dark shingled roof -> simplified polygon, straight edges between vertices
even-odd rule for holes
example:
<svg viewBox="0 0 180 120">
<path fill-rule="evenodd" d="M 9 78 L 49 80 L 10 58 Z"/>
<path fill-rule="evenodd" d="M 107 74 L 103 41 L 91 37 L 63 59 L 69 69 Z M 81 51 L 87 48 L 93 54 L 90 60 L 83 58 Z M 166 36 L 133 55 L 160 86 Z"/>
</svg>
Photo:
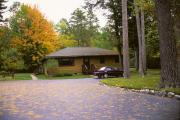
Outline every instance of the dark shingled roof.
<svg viewBox="0 0 180 120">
<path fill-rule="evenodd" d="M 69 48 L 62 49 L 56 52 L 50 54 L 46 56 L 46 58 L 50 58 L 65 57 L 75 57 L 90 56 L 107 56 L 118 55 L 118 52 L 110 50 L 100 48 L 88 47 L 67 47 Z"/>
</svg>

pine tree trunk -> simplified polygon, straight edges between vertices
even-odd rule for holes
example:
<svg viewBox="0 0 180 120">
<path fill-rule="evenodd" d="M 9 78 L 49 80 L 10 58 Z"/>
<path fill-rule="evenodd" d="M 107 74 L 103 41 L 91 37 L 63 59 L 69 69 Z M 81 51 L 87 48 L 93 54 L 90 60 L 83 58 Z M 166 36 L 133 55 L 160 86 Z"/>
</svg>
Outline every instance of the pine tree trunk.
<svg viewBox="0 0 180 120">
<path fill-rule="evenodd" d="M 139 74 L 143 76 L 144 76 L 143 67 L 143 63 L 142 59 L 143 61 L 142 56 L 142 39 L 141 41 L 142 37 L 141 34 L 142 36 L 141 31 L 141 27 L 140 14 L 139 9 L 137 5 L 135 5 L 136 19 L 137 28 L 138 38 L 139 52 Z"/>
<path fill-rule="evenodd" d="M 147 62 L 146 64 L 146 53 L 145 40 L 145 32 L 144 19 L 144 11 L 141 7 L 141 38 L 142 52 L 142 61 L 143 73 L 146 74 L 146 68 L 147 70 L 146 66 Z"/>
<path fill-rule="evenodd" d="M 134 54 L 136 55 L 134 55 L 135 57 L 135 64 L 134 62 L 136 70 L 138 71 L 139 67 L 139 51 L 137 47 Z"/>
<path fill-rule="evenodd" d="M 169 0 L 155 0 L 157 13 L 158 23 L 158 27 L 160 43 L 160 50 L 161 68 L 161 75 L 160 79 L 161 83 L 161 87 L 176 87 L 177 75 L 177 70 L 176 53 L 176 44 L 175 39 L 173 33 L 172 17 L 171 16 L 170 5 Z"/>
<path fill-rule="evenodd" d="M 123 60 L 121 47 L 118 47 L 119 57 L 119 67 L 123 69 Z"/>
<path fill-rule="evenodd" d="M 145 33 L 144 18 L 144 11 L 142 7 L 139 9 L 139 8 L 136 4 L 135 2 L 136 21 L 137 25 L 138 38 L 139 52 L 139 74 L 142 76 L 144 76 L 146 72 L 146 68 L 147 70 L 146 66 L 147 62 L 146 64 L 146 54 L 145 39 Z"/>
<path fill-rule="evenodd" d="M 126 78 L 130 77 L 129 62 L 129 51 L 128 36 L 128 26 L 127 11 L 127 0 L 122 0 L 122 16 L 123 32 L 123 66 L 124 74 L 124 78 Z"/>
<path fill-rule="evenodd" d="M 177 44 L 176 46 L 178 47 L 176 47 L 177 53 L 177 59 L 178 71 L 179 75 L 178 73 L 178 78 L 176 84 L 177 87 L 180 87 L 180 33 L 179 35 L 180 31 L 180 13 L 179 15 L 180 11 L 180 7 L 179 4 L 180 6 L 180 1 L 176 1 L 174 5 L 173 4 L 174 8 L 176 8 L 175 12 L 174 23 L 174 28 L 175 36 Z"/>
</svg>

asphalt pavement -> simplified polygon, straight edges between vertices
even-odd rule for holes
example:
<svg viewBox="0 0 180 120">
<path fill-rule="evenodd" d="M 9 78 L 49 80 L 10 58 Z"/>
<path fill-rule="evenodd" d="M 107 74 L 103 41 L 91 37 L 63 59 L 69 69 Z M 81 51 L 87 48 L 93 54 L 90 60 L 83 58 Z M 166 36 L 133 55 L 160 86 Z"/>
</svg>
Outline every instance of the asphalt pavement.
<svg viewBox="0 0 180 120">
<path fill-rule="evenodd" d="M 121 88 L 117 88 L 100 85 L 98 79 L 87 78 L 85 79 L 57 80 L 39 80 L 35 81 L 31 80 L 27 81 L 0 81 L 0 120 L 180 120 L 180 101 L 174 99 L 166 98 L 138 93 L 122 90 Z"/>
</svg>

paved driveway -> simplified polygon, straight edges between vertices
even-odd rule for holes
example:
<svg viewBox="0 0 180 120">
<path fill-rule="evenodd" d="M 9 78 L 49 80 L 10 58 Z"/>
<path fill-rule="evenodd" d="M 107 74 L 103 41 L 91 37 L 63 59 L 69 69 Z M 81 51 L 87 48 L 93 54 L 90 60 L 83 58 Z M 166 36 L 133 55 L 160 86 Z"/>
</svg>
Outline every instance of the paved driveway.
<svg viewBox="0 0 180 120">
<path fill-rule="evenodd" d="M 178 120 L 180 117 L 179 115 L 180 111 L 180 101 L 172 99 L 136 93 L 125 91 L 119 88 L 107 87 L 99 84 L 97 79 L 87 78 L 89 79 L 68 80 L 34 81 L 12 81 L 0 82 L 0 120 Z"/>
</svg>

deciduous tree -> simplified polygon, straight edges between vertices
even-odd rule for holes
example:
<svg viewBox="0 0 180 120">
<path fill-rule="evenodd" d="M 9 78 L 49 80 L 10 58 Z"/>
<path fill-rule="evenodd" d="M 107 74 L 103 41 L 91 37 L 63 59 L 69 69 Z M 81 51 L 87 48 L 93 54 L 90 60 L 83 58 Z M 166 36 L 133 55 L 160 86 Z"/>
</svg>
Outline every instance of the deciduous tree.
<svg viewBox="0 0 180 120">
<path fill-rule="evenodd" d="M 26 66 L 29 70 L 33 70 L 37 68 L 42 64 L 42 60 L 44 57 L 46 55 L 51 52 L 53 52 L 57 47 L 58 49 L 59 45 L 57 37 L 57 34 L 54 32 L 53 25 L 45 19 L 45 17 L 41 14 L 37 8 L 38 7 L 31 7 L 26 5 L 22 5 L 20 9 L 12 18 L 10 22 L 10 26 L 13 32 L 14 36 L 15 36 L 13 41 L 14 47 L 18 48 L 19 51 L 22 55 L 22 57 Z"/>
<path fill-rule="evenodd" d="M 61 33 L 58 37 L 59 43 L 60 43 L 59 47 L 60 49 L 68 47 L 73 47 L 77 46 L 77 41 L 73 39 L 73 36 L 62 34 Z"/>
<path fill-rule="evenodd" d="M 10 29 L 6 26 L 1 26 L 0 29 L 0 70 L 12 73 L 13 77 L 14 75 L 14 71 L 19 68 L 20 68 L 21 64 L 20 63 L 21 61 L 18 53 L 16 48 L 12 48 L 11 43 L 12 37 L 12 33 Z"/>
</svg>

